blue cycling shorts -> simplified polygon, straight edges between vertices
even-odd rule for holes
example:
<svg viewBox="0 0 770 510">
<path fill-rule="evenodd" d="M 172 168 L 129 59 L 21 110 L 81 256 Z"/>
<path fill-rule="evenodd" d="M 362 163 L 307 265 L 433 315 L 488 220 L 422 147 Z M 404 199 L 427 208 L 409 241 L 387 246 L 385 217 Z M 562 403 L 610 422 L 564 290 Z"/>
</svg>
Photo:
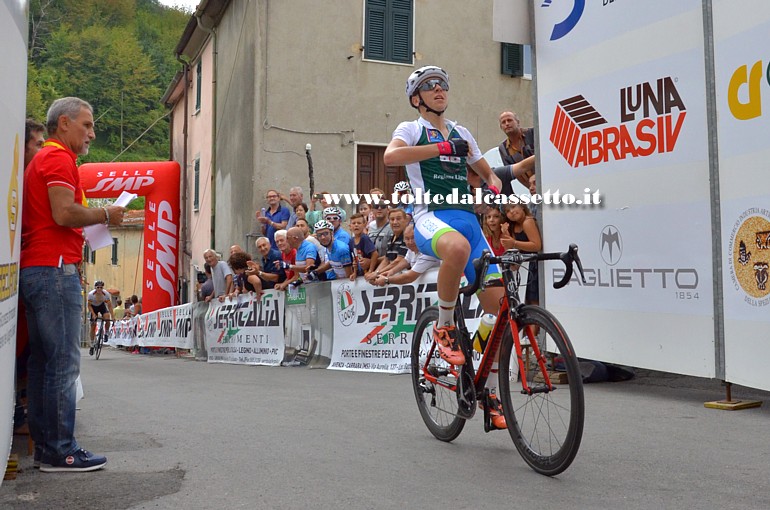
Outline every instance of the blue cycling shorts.
<svg viewBox="0 0 770 510">
<path fill-rule="evenodd" d="M 435 247 L 439 238 L 446 233 L 454 231 L 458 232 L 469 241 L 471 252 L 464 269 L 464 274 L 469 284 L 473 283 L 476 277 L 473 260 L 480 257 L 484 250 L 492 251 L 483 233 L 476 216 L 472 212 L 463 210 L 450 209 L 448 210 L 429 211 L 420 214 L 414 219 L 415 241 L 420 252 L 437 258 L 441 258 L 436 252 Z M 499 268 L 496 264 L 488 267 L 485 280 L 502 277 Z"/>
</svg>

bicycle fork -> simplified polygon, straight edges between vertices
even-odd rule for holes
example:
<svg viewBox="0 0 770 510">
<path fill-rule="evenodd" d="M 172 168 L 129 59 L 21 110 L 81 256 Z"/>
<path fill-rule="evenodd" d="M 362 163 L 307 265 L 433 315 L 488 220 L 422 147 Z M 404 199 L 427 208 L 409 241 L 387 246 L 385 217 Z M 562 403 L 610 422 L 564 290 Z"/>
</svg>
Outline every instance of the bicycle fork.
<svg viewBox="0 0 770 510">
<path fill-rule="evenodd" d="M 554 389 L 547 367 L 545 357 L 538 344 L 532 329 L 532 325 L 525 326 L 524 330 L 524 334 L 528 342 L 540 371 L 544 384 L 533 386 L 531 387 L 527 379 L 527 371 L 521 343 L 521 339 L 516 322 L 511 319 L 511 328 L 518 365 L 522 388 L 521 393 L 527 395 L 531 395 L 535 393 L 548 393 Z M 527 366 L 530 361 L 527 360 Z"/>
</svg>

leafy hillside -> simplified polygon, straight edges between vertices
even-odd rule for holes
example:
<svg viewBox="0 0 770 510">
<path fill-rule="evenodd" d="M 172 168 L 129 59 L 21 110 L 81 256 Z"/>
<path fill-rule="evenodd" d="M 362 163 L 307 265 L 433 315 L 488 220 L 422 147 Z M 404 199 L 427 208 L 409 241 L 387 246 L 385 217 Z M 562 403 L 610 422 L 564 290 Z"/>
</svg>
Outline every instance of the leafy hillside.
<svg viewBox="0 0 770 510">
<path fill-rule="evenodd" d="M 157 0 L 31 0 L 30 5 L 28 86 L 27 91 L 27 115 L 44 123 L 47 108 L 55 98 L 71 95 L 81 97 L 93 104 L 97 130 L 97 137 L 88 156 L 81 158 L 81 162 L 96 161 L 111 161 L 136 139 L 142 137 L 115 161 L 168 159 L 168 119 L 164 117 L 166 109 L 159 101 L 175 73 L 182 65 L 175 60 L 174 49 L 191 14 L 160 5 Z"/>
</svg>

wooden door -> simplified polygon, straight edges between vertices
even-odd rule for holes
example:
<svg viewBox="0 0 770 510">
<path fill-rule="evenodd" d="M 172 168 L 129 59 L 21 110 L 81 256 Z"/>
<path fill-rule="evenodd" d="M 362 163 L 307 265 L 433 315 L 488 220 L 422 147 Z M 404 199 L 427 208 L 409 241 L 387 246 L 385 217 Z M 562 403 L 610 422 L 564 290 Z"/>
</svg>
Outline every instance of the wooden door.
<svg viewBox="0 0 770 510">
<path fill-rule="evenodd" d="M 387 167 L 384 165 L 383 158 L 385 147 L 377 146 L 369 146 L 359 145 L 357 156 L 357 177 L 356 192 L 360 194 L 368 193 L 370 189 L 377 187 L 385 191 L 386 195 L 390 195 L 393 191 L 394 184 L 402 180 L 406 180 L 406 176 L 405 167 Z"/>
</svg>

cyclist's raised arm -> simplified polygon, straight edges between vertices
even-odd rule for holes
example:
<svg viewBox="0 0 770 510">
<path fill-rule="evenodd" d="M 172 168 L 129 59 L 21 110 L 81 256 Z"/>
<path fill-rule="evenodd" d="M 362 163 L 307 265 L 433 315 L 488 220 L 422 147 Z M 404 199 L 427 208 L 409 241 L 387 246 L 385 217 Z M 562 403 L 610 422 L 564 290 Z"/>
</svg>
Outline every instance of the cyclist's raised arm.
<svg viewBox="0 0 770 510">
<path fill-rule="evenodd" d="M 435 157 L 440 155 L 438 144 L 432 144 L 416 146 L 410 146 L 403 140 L 399 138 L 393 138 L 385 150 L 383 158 L 386 166 L 400 166 L 421 161 Z"/>
</svg>

